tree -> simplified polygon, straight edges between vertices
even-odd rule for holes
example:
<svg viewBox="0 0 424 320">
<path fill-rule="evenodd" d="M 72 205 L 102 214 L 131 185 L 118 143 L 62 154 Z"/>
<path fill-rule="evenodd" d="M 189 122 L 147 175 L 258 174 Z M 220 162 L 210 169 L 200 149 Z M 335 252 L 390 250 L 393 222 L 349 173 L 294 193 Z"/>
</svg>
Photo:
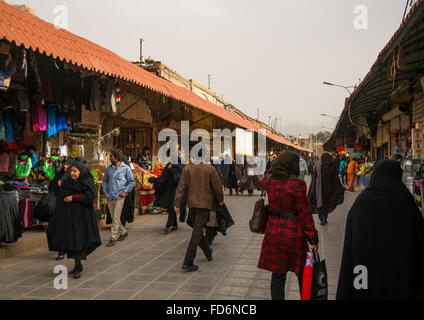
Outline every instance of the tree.
<svg viewBox="0 0 424 320">
<path fill-rule="evenodd" d="M 330 138 L 332 133 L 328 131 L 323 131 L 319 132 L 315 135 L 313 135 L 313 139 L 315 142 L 315 138 L 318 143 L 324 143 Z"/>
</svg>

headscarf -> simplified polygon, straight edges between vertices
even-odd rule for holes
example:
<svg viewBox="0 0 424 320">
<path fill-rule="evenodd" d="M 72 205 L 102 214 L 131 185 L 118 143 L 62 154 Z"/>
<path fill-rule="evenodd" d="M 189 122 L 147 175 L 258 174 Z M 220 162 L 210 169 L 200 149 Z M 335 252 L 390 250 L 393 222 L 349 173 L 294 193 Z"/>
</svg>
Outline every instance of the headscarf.
<svg viewBox="0 0 424 320">
<path fill-rule="evenodd" d="M 406 188 L 402 181 L 403 171 L 397 162 L 393 160 L 383 160 L 378 162 L 374 169 L 371 180 L 369 188 L 376 191 L 389 192 L 401 189 Z"/>
<path fill-rule="evenodd" d="M 73 167 L 77 168 L 80 172 L 80 175 L 78 179 L 74 181 L 69 175 L 66 177 L 61 188 L 61 192 L 63 192 L 65 197 L 67 196 L 83 192 L 86 192 L 89 198 L 93 200 L 96 196 L 96 190 L 93 177 L 91 173 L 86 165 L 78 161 L 73 160 L 75 161 L 71 161 L 69 169 Z"/>
<path fill-rule="evenodd" d="M 295 152 L 285 151 L 278 156 L 272 163 L 270 171 L 272 175 L 282 179 L 295 178 L 299 177 L 300 172 L 299 165 L 299 157 Z"/>
<path fill-rule="evenodd" d="M 401 180 L 402 170 L 396 162 L 391 160 L 382 160 L 375 167 L 371 180 L 371 184 L 357 198 L 350 210 L 347 218 L 344 244 L 336 299 L 341 300 L 353 300 L 366 299 L 370 300 L 395 299 L 424 299 L 424 221 L 421 213 L 416 205 L 413 197 Z M 369 286 L 367 290 L 357 290 L 354 286 L 354 280 L 355 274 L 351 271 L 358 265 L 366 266 Z"/>
</svg>

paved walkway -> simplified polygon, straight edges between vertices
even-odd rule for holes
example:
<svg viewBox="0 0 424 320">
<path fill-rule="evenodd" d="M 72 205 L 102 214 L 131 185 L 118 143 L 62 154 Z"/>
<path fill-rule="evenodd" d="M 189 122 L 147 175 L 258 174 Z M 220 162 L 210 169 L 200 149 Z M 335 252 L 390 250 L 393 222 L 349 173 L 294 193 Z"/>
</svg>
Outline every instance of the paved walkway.
<svg viewBox="0 0 424 320">
<path fill-rule="evenodd" d="M 200 271 L 192 273 L 181 273 L 181 267 L 192 229 L 182 223 L 178 231 L 165 235 L 160 233 L 167 219 L 166 215 L 154 216 L 150 215 L 138 216 L 135 223 L 128 225 L 129 237 L 112 248 L 105 247 L 109 237 L 108 228 L 101 231 L 103 245 L 89 256 L 80 279 L 69 277 L 68 290 L 57 290 L 52 286 L 56 275 L 52 272 L 55 266 L 61 264 L 66 266 L 69 270 L 73 268 L 73 260 L 66 260 L 59 264 L 55 260 L 56 254 L 49 252 L 45 249 L 34 250 L 20 256 L 0 259 L 0 299 L 114 299 L 124 300 L 131 299 L 188 300 L 215 299 L 219 300 L 270 299 L 270 273 L 257 268 L 258 260 L 263 236 L 253 234 L 249 231 L 248 224 L 254 203 L 259 197 L 240 196 L 226 197 L 226 202 L 236 223 L 229 231 L 229 235 L 225 237 L 219 234 L 214 243 L 214 261 L 208 262 L 199 249 L 196 262 L 200 267 Z M 358 193 L 346 193 L 345 204 L 329 216 L 329 224 L 323 227 L 316 222 L 319 232 L 321 257 L 326 259 L 329 276 L 329 299 L 334 299 L 338 277 L 344 233 L 346 214 Z M 295 274 L 289 273 L 286 288 L 286 299 L 299 300 L 298 286 Z"/>
</svg>

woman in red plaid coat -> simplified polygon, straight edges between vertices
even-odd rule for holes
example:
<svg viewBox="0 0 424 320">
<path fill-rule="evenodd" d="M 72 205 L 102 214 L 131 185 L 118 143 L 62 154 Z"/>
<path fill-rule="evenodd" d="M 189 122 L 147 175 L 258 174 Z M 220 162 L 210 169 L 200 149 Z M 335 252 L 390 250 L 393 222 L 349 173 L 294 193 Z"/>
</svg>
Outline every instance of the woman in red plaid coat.
<svg viewBox="0 0 424 320">
<path fill-rule="evenodd" d="M 307 198 L 307 186 L 305 181 L 298 179 L 299 171 L 299 155 L 286 151 L 273 161 L 270 171 L 270 175 L 265 176 L 261 183 L 262 188 L 267 183 L 266 189 L 268 196 L 269 214 L 258 267 L 272 272 L 271 289 L 272 300 L 284 300 L 286 273 L 290 271 L 296 273 L 301 288 L 303 271 L 308 250 L 308 241 L 314 250 L 318 250 L 318 234 L 315 227 L 309 202 Z"/>
</svg>

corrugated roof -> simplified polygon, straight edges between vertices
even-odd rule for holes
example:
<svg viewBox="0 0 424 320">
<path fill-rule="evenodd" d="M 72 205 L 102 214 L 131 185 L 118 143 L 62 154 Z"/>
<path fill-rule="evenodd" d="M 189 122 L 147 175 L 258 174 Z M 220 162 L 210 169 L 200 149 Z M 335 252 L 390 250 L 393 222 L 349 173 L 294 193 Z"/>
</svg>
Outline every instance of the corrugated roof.
<svg viewBox="0 0 424 320">
<path fill-rule="evenodd" d="M 259 127 L 255 124 L 240 117 L 200 97 L 187 89 L 179 87 L 142 69 L 111 51 L 104 48 L 90 41 L 63 29 L 57 29 L 54 25 L 4 2 L 0 0 L 0 38 L 5 38 L 19 46 L 23 46 L 27 49 L 31 49 L 76 65 L 83 68 L 134 83 L 212 114 L 246 129 L 258 131 Z M 281 136 L 272 135 L 272 139 L 280 143 L 293 145 Z M 294 148 L 301 150 L 298 146 Z M 287 143 L 279 141 L 287 141 Z"/>
</svg>

